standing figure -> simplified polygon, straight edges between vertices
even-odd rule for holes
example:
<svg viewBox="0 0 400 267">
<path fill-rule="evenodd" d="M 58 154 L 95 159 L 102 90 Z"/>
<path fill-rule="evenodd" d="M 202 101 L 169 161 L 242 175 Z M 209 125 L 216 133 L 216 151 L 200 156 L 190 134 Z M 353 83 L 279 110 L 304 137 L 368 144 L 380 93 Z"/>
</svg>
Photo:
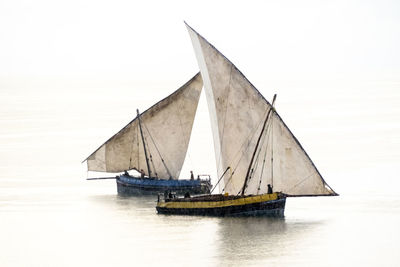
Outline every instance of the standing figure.
<svg viewBox="0 0 400 267">
<path fill-rule="evenodd" d="M 268 187 L 267 193 L 269 194 L 272 194 L 273 192 L 273 190 L 270 184 L 267 185 Z"/>
</svg>

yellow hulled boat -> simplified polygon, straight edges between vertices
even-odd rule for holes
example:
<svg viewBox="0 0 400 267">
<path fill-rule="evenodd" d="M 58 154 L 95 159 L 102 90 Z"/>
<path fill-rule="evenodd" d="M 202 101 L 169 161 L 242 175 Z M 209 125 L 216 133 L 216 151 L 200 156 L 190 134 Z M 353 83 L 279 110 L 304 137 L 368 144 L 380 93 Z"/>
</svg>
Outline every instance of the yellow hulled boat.
<svg viewBox="0 0 400 267">
<path fill-rule="evenodd" d="M 253 216 L 263 215 L 284 216 L 286 197 L 317 196 L 334 196 L 338 194 L 326 183 L 310 158 L 274 108 L 275 95 L 271 104 L 262 95 L 230 61 L 203 37 L 187 25 L 202 77 L 207 100 L 214 142 L 214 148 L 218 174 L 220 178 L 215 186 L 220 185 L 220 194 L 190 197 L 187 193 L 185 198 L 177 198 L 171 193 L 165 194 L 164 199 L 160 196 L 156 208 L 158 213 L 167 214 L 226 216 Z"/>
</svg>

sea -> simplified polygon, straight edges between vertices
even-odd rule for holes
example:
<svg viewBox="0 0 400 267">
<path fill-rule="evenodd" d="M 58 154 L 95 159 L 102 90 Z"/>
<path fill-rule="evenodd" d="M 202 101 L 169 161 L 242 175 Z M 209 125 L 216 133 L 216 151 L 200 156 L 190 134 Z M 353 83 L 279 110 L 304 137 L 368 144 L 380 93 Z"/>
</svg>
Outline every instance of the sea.
<svg viewBox="0 0 400 267">
<path fill-rule="evenodd" d="M 288 198 L 284 218 L 225 218 L 190 216 L 171 216 L 156 214 L 156 196 L 140 196 L 124 197 L 117 195 L 115 180 L 88 181 L 84 159 L 106 140 L 135 117 L 137 107 L 144 110 L 171 92 L 158 90 L 145 94 L 139 93 L 131 88 L 104 88 L 72 86 L 66 89 L 64 85 L 42 88 L 40 82 L 32 82 L 23 86 L 2 86 L 0 92 L 0 266 L 97 266 L 367 266 L 400 266 L 400 83 L 379 81 L 364 83 L 347 83 L 294 89 L 289 84 L 278 91 L 277 110 L 311 157 L 326 181 L 340 196 L 330 197 Z M 214 152 L 209 127 L 198 122 L 198 118 L 208 119 L 203 95 L 192 134 L 197 138 L 192 140 L 181 177 L 189 176 L 189 170 L 193 169 L 196 174 L 210 172 L 214 185 L 216 181 Z"/>
</svg>

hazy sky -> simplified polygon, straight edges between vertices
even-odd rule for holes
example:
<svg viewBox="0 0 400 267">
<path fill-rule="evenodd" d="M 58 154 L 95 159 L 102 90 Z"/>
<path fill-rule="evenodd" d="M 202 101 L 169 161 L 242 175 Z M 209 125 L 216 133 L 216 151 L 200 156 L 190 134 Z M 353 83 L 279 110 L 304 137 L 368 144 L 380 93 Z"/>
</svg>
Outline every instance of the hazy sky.
<svg viewBox="0 0 400 267">
<path fill-rule="evenodd" d="M 356 166 L 360 168 L 379 158 L 380 162 L 400 160 L 400 15 L 400 1 L 149 1 L 116 0 L 110 1 L 76 0 L 63 1 L 43 0 L 0 0 L 0 93 L 11 94 L 17 89 L 20 93 L 9 99 L 27 98 L 21 105 L 30 105 L 40 111 L 33 120 L 42 118 L 42 112 L 52 113 L 63 119 L 65 130 L 76 128 L 74 116 L 89 129 L 99 127 L 106 130 L 99 132 L 73 158 L 78 162 L 134 117 L 136 108 L 145 109 L 178 88 L 199 70 L 190 39 L 184 24 L 184 20 L 201 34 L 234 63 L 260 91 L 268 99 L 278 92 L 277 109 L 322 171 L 348 164 L 350 169 Z M 0 99 L 0 113 L 14 116 L 17 111 L 13 101 Z M 14 121 L 3 126 L 3 133 L 13 134 Z M 69 108 L 75 104 L 91 108 L 83 112 Z M 114 118 L 104 118 L 112 111 Z M 48 98 L 42 101 L 34 100 L 44 96 Z M 11 161 L 10 155 L 4 155 L 4 159 Z M 54 127 L 43 122 L 42 127 Z"/>
<path fill-rule="evenodd" d="M 0 0 L 0 237 L 0 266 L 68 266 L 118 265 L 125 260 L 121 255 L 133 254 L 136 262 L 149 262 L 156 250 L 168 263 L 178 264 L 177 259 L 196 264 L 214 265 L 271 263 L 275 265 L 362 265 L 398 265 L 400 163 L 400 0 L 333 0 L 245 0 L 181 0 Z M 288 201 L 286 219 L 278 221 L 247 220 L 243 221 L 163 217 L 154 216 L 154 202 L 115 198 L 115 181 L 86 182 L 86 165 L 80 162 L 135 117 L 137 108 L 143 111 L 181 86 L 198 72 L 196 59 L 184 20 L 231 60 L 268 100 L 277 92 L 276 109 L 311 158 L 326 181 L 342 197 L 334 198 L 293 198 Z M 189 178 L 189 172 L 211 174 L 214 186 L 218 179 L 204 93 L 197 112 L 188 155 L 180 177 Z"/>
<path fill-rule="evenodd" d="M 0 75 L 1 79 L 26 75 L 83 76 L 99 76 L 103 78 L 115 76 L 125 79 L 135 79 L 139 76 L 145 79 L 154 75 L 177 76 L 184 72 L 184 77 L 190 76 L 197 68 L 190 41 L 183 23 L 184 19 L 218 48 L 245 73 L 249 72 L 256 76 L 294 76 L 322 75 L 329 78 L 344 74 L 368 74 L 399 77 L 400 67 L 400 3 L 396 1 L 209 1 L 100 1 L 82 0 L 62 1 L 42 0 L 10 1 L 2 0 L 0 4 Z"/>
</svg>

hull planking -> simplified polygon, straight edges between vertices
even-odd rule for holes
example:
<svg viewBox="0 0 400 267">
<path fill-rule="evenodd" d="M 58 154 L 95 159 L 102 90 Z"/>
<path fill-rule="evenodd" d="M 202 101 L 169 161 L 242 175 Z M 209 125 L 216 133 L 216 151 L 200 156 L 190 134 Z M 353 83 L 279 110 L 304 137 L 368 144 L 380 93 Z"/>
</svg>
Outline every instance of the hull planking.
<svg viewBox="0 0 400 267">
<path fill-rule="evenodd" d="M 175 193 L 181 195 L 188 193 L 193 195 L 198 194 L 206 194 L 210 193 L 211 185 L 210 180 L 163 180 L 152 178 L 141 178 L 124 175 L 120 175 L 116 180 L 117 186 L 117 190 L 119 195 L 137 195 L 165 193 L 166 191 Z"/>
<path fill-rule="evenodd" d="M 270 194 L 267 194 L 251 196 L 235 196 L 213 195 L 203 196 L 188 198 L 178 198 L 166 199 L 163 201 L 158 201 L 156 209 L 159 214 L 191 215 L 208 216 L 262 216 L 283 217 L 286 200 L 286 196 L 280 193 L 274 193 Z"/>
</svg>

